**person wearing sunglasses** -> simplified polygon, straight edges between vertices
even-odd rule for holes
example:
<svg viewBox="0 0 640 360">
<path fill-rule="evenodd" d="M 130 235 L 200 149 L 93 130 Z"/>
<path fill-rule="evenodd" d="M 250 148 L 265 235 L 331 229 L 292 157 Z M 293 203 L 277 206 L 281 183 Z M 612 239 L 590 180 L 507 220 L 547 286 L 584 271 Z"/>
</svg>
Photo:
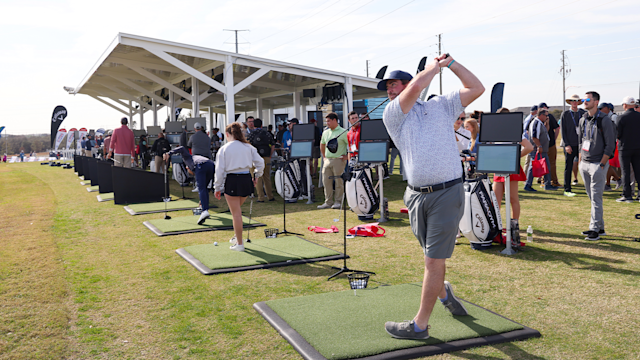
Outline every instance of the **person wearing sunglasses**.
<svg viewBox="0 0 640 360">
<path fill-rule="evenodd" d="M 578 150 L 578 137 L 580 120 L 586 111 L 577 107 L 583 102 L 579 95 L 575 94 L 565 100 L 570 105 L 570 109 L 566 110 L 562 113 L 560 122 L 562 138 L 564 145 L 565 164 L 564 177 L 564 195 L 570 197 L 577 196 L 572 191 L 572 185 L 577 185 L 577 161 L 579 153 Z M 573 170 L 575 182 L 571 183 L 571 174 Z"/>
<path fill-rule="evenodd" d="M 598 109 L 600 95 L 594 91 L 586 92 L 584 101 L 586 112 L 580 120 L 578 146 L 580 150 L 579 157 L 579 171 L 584 181 L 586 192 L 591 202 L 591 212 L 589 228 L 581 234 L 588 236 L 584 239 L 594 241 L 600 240 L 600 236 L 606 235 L 603 214 L 603 196 L 609 164 L 608 160 L 612 157 L 615 147 L 615 136 L 612 122 L 606 119 L 605 115 Z"/>
</svg>

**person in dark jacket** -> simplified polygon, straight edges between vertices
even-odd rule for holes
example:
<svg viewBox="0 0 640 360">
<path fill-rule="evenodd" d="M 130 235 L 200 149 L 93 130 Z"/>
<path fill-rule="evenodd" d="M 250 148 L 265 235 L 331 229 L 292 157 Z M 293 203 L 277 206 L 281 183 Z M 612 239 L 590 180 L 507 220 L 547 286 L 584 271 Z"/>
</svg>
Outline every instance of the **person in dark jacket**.
<svg viewBox="0 0 640 360">
<path fill-rule="evenodd" d="M 591 217 L 589 229 L 581 234 L 588 236 L 584 240 L 598 241 L 602 235 L 606 235 L 603 214 L 603 194 L 606 182 L 606 176 L 609 166 L 609 160 L 613 155 L 615 147 L 615 135 L 613 130 L 614 124 L 597 108 L 600 97 L 594 90 L 586 93 L 584 101 L 586 112 L 580 120 L 578 144 L 580 150 L 579 161 L 579 171 L 584 181 L 586 192 L 591 202 Z"/>
<path fill-rule="evenodd" d="M 166 172 L 167 167 L 163 157 L 163 155 L 171 149 L 171 146 L 169 142 L 165 137 L 162 131 L 158 135 L 158 139 L 154 142 L 151 148 L 151 152 L 155 153 L 154 164 L 155 164 L 154 168 L 154 172 L 158 173 L 162 173 Z"/>
<path fill-rule="evenodd" d="M 573 95 L 565 101 L 572 107 L 568 110 L 565 110 L 561 116 L 561 131 L 564 144 L 565 163 L 564 180 L 564 195 L 567 196 L 572 197 L 576 195 L 572 190 L 571 173 L 573 169 L 575 159 L 579 156 L 578 147 L 578 134 L 581 116 L 586 112 L 582 109 L 578 109 L 578 105 L 582 104 L 582 99 L 577 95 Z"/>
<path fill-rule="evenodd" d="M 640 170 L 640 142 L 637 140 L 640 135 L 640 113 L 635 110 L 637 102 L 633 97 L 625 97 L 623 100 L 623 107 L 625 111 L 623 114 L 618 116 L 618 121 L 617 136 L 619 148 L 619 156 L 622 170 L 623 194 L 621 198 L 617 199 L 618 202 L 633 202 L 633 190 L 631 187 L 631 167 L 633 167 L 633 172 L 635 173 L 636 181 L 640 195 L 640 185 L 637 180 Z"/>
</svg>

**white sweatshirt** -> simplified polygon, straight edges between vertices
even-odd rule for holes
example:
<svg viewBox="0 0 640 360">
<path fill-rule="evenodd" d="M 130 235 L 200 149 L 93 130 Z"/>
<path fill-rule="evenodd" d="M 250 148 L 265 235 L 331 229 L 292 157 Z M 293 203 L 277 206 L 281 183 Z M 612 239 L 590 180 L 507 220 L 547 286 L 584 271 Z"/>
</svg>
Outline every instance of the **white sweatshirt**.
<svg viewBox="0 0 640 360">
<path fill-rule="evenodd" d="M 218 150 L 215 163 L 215 178 L 214 187 L 215 191 L 224 191 L 224 184 L 227 174 L 234 173 L 250 173 L 251 167 L 255 167 L 255 178 L 262 176 L 265 165 L 263 158 L 259 156 L 255 147 L 249 144 L 234 140 L 227 143 Z"/>
</svg>

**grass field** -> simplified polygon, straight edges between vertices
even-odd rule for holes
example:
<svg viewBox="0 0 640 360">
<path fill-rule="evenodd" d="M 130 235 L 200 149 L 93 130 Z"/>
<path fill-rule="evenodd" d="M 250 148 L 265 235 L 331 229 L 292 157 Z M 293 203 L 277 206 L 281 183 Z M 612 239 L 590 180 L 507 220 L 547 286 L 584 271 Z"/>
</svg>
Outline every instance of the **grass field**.
<svg viewBox="0 0 640 360">
<path fill-rule="evenodd" d="M 349 289 L 345 276 L 326 281 L 340 261 L 209 276 L 202 275 L 173 252 L 178 248 L 217 241 L 225 244 L 233 232 L 225 231 L 158 237 L 142 226 L 143 221 L 160 218 L 163 214 L 132 216 L 111 202 L 97 203 L 95 194 L 86 191 L 72 171 L 33 163 L 0 165 L 0 359 L 299 359 L 298 353 L 251 307 L 256 302 Z M 590 206 L 583 188 L 576 186 L 576 198 L 564 198 L 560 192 L 521 193 L 522 214 L 520 223 L 523 232 L 529 224 L 534 227 L 534 242 L 514 256 L 503 256 L 498 247 L 483 252 L 473 251 L 463 237 L 447 265 L 447 276 L 458 296 L 540 331 L 543 338 L 468 350 L 435 357 L 445 359 L 639 359 L 640 299 L 640 242 L 632 241 L 640 236 L 640 220 L 633 219 L 640 205 L 614 202 L 619 192 L 605 192 L 605 219 L 608 236 L 598 242 L 587 242 L 579 234 L 588 227 Z M 385 182 L 385 194 L 390 200 L 391 221 L 382 225 L 388 230 L 385 238 L 358 238 L 348 241 L 349 267 L 377 272 L 369 286 L 421 282 L 423 271 L 422 253 L 409 227 L 406 214 L 400 214 L 404 184 L 397 173 Z M 301 202 L 287 206 L 287 228 L 323 246 L 342 251 L 342 234 L 314 234 L 305 229 L 311 225 L 330 227 L 338 216 L 338 210 L 318 210 Z M 282 202 L 253 204 L 253 218 L 272 227 L 282 228 Z M 350 227 L 359 223 L 351 212 L 347 219 Z M 172 193 L 180 197 L 181 191 L 172 181 Z M 251 230 L 252 236 L 263 236 L 261 228 Z M 213 201 L 221 211 L 226 209 L 224 202 Z M 190 212 L 175 212 L 170 215 L 183 216 Z M 243 208 L 248 216 L 249 202 Z"/>
</svg>

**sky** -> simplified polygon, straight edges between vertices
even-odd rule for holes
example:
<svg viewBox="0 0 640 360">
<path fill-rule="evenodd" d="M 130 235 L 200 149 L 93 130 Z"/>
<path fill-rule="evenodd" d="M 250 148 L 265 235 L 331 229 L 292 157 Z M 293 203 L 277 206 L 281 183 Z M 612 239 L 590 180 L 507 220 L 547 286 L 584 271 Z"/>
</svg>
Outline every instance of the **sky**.
<svg viewBox="0 0 640 360">
<path fill-rule="evenodd" d="M 3 34 L 0 38 L 0 100 L 5 112 L 0 124 L 10 134 L 49 133 L 52 111 L 58 104 L 67 107 L 68 115 L 61 127 L 113 128 L 118 126 L 120 113 L 85 95 L 68 95 L 63 86 L 76 87 L 119 32 L 235 52 L 234 33 L 223 29 L 250 30 L 239 33 L 239 53 L 364 76 L 368 59 L 371 78 L 383 66 L 415 73 L 419 60 L 425 55 L 431 61 L 438 53 L 438 34 L 441 34 L 442 49 L 475 74 L 486 87 L 486 93 L 466 109 L 489 111 L 491 87 L 498 82 L 505 82 L 504 106 L 511 108 L 545 102 L 551 106 L 562 104 L 561 50 L 565 50 L 570 71 L 566 82 L 567 96 L 593 91 L 600 92 L 601 100 L 619 105 L 624 96 L 638 97 L 640 92 L 640 0 L 544 0 L 540 1 L 486 0 L 421 1 L 417 0 L 286 0 L 170 1 L 138 2 L 114 0 L 108 2 L 72 1 L 0 1 L 0 28 Z M 442 85 L 444 93 L 460 88 L 460 81 L 449 71 L 444 71 Z M 432 83 L 429 93 L 440 93 L 438 77 Z"/>
</svg>

